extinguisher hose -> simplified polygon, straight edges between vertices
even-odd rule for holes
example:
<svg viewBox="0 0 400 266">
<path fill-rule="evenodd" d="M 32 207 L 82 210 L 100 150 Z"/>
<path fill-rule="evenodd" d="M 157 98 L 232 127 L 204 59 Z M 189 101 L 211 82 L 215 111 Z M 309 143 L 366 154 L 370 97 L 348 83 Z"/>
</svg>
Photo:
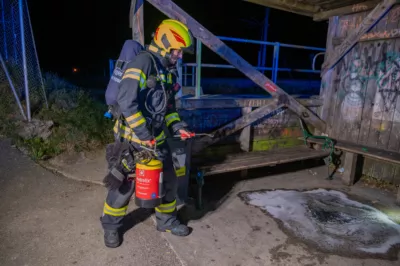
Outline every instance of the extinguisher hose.
<svg viewBox="0 0 400 266">
<path fill-rule="evenodd" d="M 160 76 L 160 72 L 156 62 L 152 54 L 150 52 L 149 54 L 155 67 L 157 74 L 158 79 L 159 77 L 161 87 L 163 92 L 164 99 L 162 103 L 162 107 L 157 111 L 153 111 L 148 105 L 148 99 L 151 94 L 156 88 L 157 87 L 151 88 L 150 88 L 147 94 L 145 101 L 145 106 L 148 112 L 154 116 L 164 113 L 166 109 L 167 103 L 167 95 L 165 87 L 164 82 Z"/>
</svg>

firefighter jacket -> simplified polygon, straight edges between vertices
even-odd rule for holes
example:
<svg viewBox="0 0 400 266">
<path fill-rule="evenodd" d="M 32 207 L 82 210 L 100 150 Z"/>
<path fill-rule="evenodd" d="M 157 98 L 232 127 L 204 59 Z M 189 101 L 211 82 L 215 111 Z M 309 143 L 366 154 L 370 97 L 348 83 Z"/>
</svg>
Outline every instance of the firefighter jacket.
<svg viewBox="0 0 400 266">
<path fill-rule="evenodd" d="M 177 82 L 177 75 L 175 69 L 167 69 L 162 63 L 162 59 L 161 55 L 157 53 L 153 46 L 149 47 L 154 49 L 152 49 L 139 53 L 127 66 L 119 86 L 119 90 L 117 100 L 119 110 L 121 114 L 120 118 L 116 122 L 114 128 L 115 137 L 122 141 L 126 140 L 138 143 L 148 140 L 156 139 L 158 145 L 162 144 L 165 140 L 166 136 L 163 130 L 165 124 L 174 135 L 179 130 L 187 127 L 187 124 L 181 120 L 176 110 L 175 103 L 175 96 L 181 87 Z M 163 82 L 166 93 L 167 104 L 165 104 L 164 92 L 160 83 Z M 155 115 L 154 112 L 160 113 Z M 166 108 L 162 109 L 163 105 Z"/>
</svg>

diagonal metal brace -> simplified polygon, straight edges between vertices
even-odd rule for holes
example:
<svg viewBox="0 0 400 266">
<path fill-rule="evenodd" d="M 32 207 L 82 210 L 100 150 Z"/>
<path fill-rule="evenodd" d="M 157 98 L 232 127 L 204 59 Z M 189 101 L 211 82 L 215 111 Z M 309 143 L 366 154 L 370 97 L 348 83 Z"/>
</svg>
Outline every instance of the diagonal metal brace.
<svg viewBox="0 0 400 266">
<path fill-rule="evenodd" d="M 224 43 L 178 6 L 170 0 L 146 0 L 170 18 L 178 20 L 185 24 L 191 30 L 193 35 L 205 45 L 231 64 L 275 98 L 279 98 L 281 103 L 283 101 L 286 106 L 297 114 L 304 120 L 324 132 L 327 124 L 318 117 L 318 116 L 302 105 L 278 86 L 247 62 Z"/>
</svg>

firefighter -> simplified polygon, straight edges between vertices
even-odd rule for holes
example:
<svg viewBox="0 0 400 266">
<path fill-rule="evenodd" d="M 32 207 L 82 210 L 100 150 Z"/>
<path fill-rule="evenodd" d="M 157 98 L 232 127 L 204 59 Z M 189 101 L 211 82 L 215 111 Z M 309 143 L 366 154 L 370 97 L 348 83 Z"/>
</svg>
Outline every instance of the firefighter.
<svg viewBox="0 0 400 266">
<path fill-rule="evenodd" d="M 170 130 L 171 134 L 179 134 L 183 140 L 190 136 L 185 122 L 181 120 L 175 108 L 175 95 L 181 87 L 177 83 L 177 73 L 176 64 L 185 52 L 193 53 L 193 38 L 188 28 L 177 20 L 167 19 L 162 22 L 156 30 L 150 45 L 146 46 L 145 51 L 140 52 L 127 66 L 120 83 L 117 100 L 120 117 L 115 123 L 114 132 L 116 139 L 114 146 L 124 146 L 117 148 L 119 154 L 129 154 L 129 147 L 120 143 L 128 143 L 138 150 L 144 145 L 149 148 L 154 148 L 154 141 L 161 158 L 163 165 L 165 195 L 162 200 L 162 204 L 155 208 L 155 213 L 158 231 L 171 233 L 178 236 L 188 236 L 189 228 L 178 220 L 176 205 L 177 179 L 170 150 L 167 143 L 164 128 Z M 108 186 L 108 193 L 105 201 L 101 223 L 104 230 L 104 240 L 107 247 L 115 248 L 119 246 L 122 221 L 126 213 L 130 199 L 134 192 L 134 183 L 127 179 L 127 175 L 131 167 L 126 165 L 127 159 L 122 166 L 113 168 L 119 171 L 113 171 L 105 178 L 105 182 Z M 109 185 L 118 180 L 118 186 Z M 120 156 L 112 156 L 115 162 L 115 158 L 124 158 Z M 121 165 L 119 159 L 117 165 Z"/>
</svg>

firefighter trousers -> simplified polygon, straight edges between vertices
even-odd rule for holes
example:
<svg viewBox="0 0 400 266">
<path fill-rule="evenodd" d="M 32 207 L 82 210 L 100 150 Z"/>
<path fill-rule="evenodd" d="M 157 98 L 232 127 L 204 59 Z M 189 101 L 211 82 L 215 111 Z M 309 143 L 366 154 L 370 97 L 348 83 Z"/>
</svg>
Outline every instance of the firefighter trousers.
<svg viewBox="0 0 400 266">
<path fill-rule="evenodd" d="M 162 200 L 162 204 L 155 208 L 157 224 L 157 227 L 161 228 L 167 228 L 176 223 L 177 220 L 176 201 L 177 188 L 178 184 L 176 175 L 169 146 L 166 141 L 158 147 L 157 147 L 163 155 L 163 170 L 165 195 Z M 123 224 L 123 218 L 125 217 L 130 200 L 135 190 L 134 182 L 125 178 L 121 186 L 117 189 L 109 190 L 104 204 L 103 213 L 100 219 L 103 229 L 108 230 L 117 230 L 121 228 Z"/>
</svg>

